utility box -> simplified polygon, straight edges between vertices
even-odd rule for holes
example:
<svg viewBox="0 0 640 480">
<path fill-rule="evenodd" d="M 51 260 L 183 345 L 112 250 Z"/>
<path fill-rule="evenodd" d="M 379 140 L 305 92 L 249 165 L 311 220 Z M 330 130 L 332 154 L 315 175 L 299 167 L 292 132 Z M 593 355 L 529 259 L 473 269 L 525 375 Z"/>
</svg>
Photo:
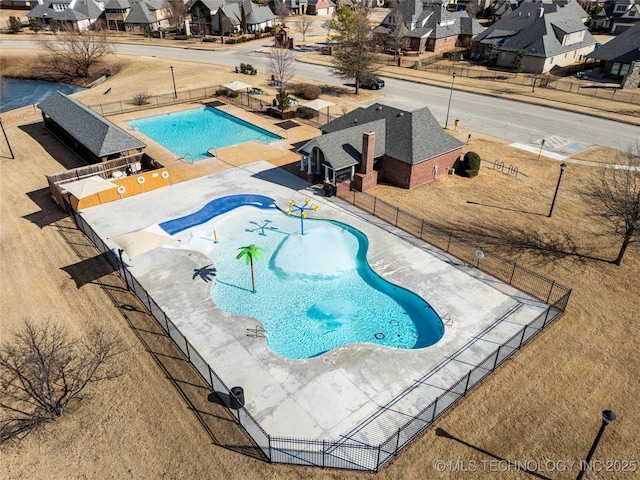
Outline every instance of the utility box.
<svg viewBox="0 0 640 480">
<path fill-rule="evenodd" d="M 230 408 L 237 410 L 244 406 L 245 401 L 244 392 L 242 387 L 237 386 L 231 388 L 230 401 Z"/>
</svg>

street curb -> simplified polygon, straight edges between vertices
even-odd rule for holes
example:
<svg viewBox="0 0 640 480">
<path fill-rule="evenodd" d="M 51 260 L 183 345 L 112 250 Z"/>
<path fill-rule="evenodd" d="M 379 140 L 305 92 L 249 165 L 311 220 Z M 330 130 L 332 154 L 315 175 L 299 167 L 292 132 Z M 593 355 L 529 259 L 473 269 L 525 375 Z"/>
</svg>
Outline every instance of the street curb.
<svg viewBox="0 0 640 480">
<path fill-rule="evenodd" d="M 557 109 L 584 115 L 627 124 L 640 126 L 640 118 L 636 118 L 627 116 L 614 116 L 614 113 L 606 114 L 604 111 L 588 107 L 572 108 L 572 104 L 566 104 L 553 100 L 535 101 L 519 94 L 508 94 L 502 95 L 486 90 L 458 84 L 456 90 L 468 92 L 490 97 L 511 100 L 517 102 Z M 434 86 L 444 88 L 451 88 L 449 83 L 427 78 L 418 78 L 410 76 L 406 76 L 391 72 L 382 67 L 380 71 L 382 75 L 391 78 Z M 320 62 L 299 56 L 295 60 L 305 63 L 324 66 L 326 67 L 331 66 L 331 62 Z"/>
</svg>

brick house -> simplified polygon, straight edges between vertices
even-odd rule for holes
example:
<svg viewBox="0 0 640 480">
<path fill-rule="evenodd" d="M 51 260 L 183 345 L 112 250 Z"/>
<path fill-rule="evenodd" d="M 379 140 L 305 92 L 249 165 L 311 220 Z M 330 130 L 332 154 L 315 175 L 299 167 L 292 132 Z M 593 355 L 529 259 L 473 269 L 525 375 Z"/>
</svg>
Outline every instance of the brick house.
<svg viewBox="0 0 640 480">
<path fill-rule="evenodd" d="M 312 15 L 321 15 L 325 16 L 332 15 L 335 9 L 335 3 L 331 0 L 308 0 L 307 14 Z"/>
<path fill-rule="evenodd" d="M 427 107 L 410 112 L 377 103 L 367 108 L 359 108 L 321 127 L 323 134 L 309 141 L 298 150 L 301 156 L 301 171 L 305 170 L 309 177 L 324 181 L 326 185 L 332 185 L 339 195 L 353 188 L 362 191 L 374 188 L 380 179 L 402 188 L 413 188 L 430 182 L 449 171 L 460 157 L 464 143 L 445 132 Z"/>
<path fill-rule="evenodd" d="M 600 46 L 587 56 L 587 58 L 598 60 L 606 77 L 611 78 L 623 82 L 622 88 L 628 88 L 632 89 L 638 87 L 637 77 L 634 85 L 633 77 L 627 83 L 627 76 L 632 72 L 634 63 L 640 64 L 640 22 L 631 27 L 608 42 Z"/>
<path fill-rule="evenodd" d="M 394 49 L 399 48 L 413 52 L 422 53 L 426 51 L 433 52 L 449 51 L 457 47 L 470 47 L 473 37 L 481 33 L 485 29 L 474 19 L 469 17 L 466 11 L 448 11 L 443 4 L 419 0 L 411 1 L 407 0 L 399 3 L 384 19 L 374 31 L 375 36 L 387 45 L 392 44 Z"/>
<path fill-rule="evenodd" d="M 557 67 L 562 67 L 583 62 L 586 56 L 594 50 L 597 42 L 583 22 L 588 16 L 582 7 L 574 0 L 554 2 L 523 3 L 516 9 L 493 24 L 473 40 L 471 58 L 490 59 L 494 56 L 493 62 L 499 67 L 508 68 L 512 67 L 519 52 L 523 54 L 523 71 L 529 73 L 545 73 Z"/>
</svg>

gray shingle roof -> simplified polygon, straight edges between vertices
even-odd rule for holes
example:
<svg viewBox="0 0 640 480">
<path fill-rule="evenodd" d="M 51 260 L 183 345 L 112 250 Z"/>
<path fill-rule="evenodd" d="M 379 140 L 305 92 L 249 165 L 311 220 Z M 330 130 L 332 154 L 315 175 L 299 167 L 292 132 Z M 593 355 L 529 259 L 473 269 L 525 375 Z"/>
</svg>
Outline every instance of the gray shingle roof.
<svg viewBox="0 0 640 480">
<path fill-rule="evenodd" d="M 246 20 L 248 24 L 253 25 L 258 25 L 269 21 L 274 19 L 275 15 L 268 6 L 264 5 L 258 5 L 248 0 L 241 2 L 245 12 Z"/>
<path fill-rule="evenodd" d="M 118 10 L 127 9 L 131 7 L 130 1 L 126 0 L 111 0 L 105 4 L 105 10 Z"/>
<path fill-rule="evenodd" d="M 137 2 L 133 4 L 129 13 L 124 21 L 125 24 L 132 25 L 150 25 L 154 23 L 158 22 L 158 20 L 151 12 L 147 4 L 143 2 Z"/>
<path fill-rule="evenodd" d="M 574 1 L 556 3 L 525 3 L 505 17 L 502 18 L 476 37 L 475 41 L 484 44 L 491 44 L 497 41 L 501 50 L 512 51 L 523 50 L 528 55 L 547 58 L 591 45 L 595 45 L 596 41 L 582 22 L 581 14 L 585 11 Z M 583 41 L 564 46 L 562 41 L 565 34 L 585 31 Z"/>
<path fill-rule="evenodd" d="M 125 131 L 76 100 L 62 93 L 57 91 L 38 104 L 39 108 L 70 135 L 97 157 L 103 157 L 129 150 L 144 149 L 145 144 Z"/>
<path fill-rule="evenodd" d="M 54 19 L 58 21 L 75 21 L 89 19 L 96 19 L 103 13 L 103 7 L 94 0 L 86 0 L 82 2 L 76 2 L 72 8 L 67 8 L 61 11 L 54 11 L 53 4 L 69 4 L 69 1 L 61 0 L 45 0 L 44 3 L 36 5 L 27 15 L 28 18 L 34 18 L 46 20 Z"/>
<path fill-rule="evenodd" d="M 590 53 L 587 57 L 607 61 L 614 61 L 622 63 L 629 63 L 640 60 L 640 22 L 636 25 L 620 34 L 608 42 L 597 48 L 594 52 Z"/>
<path fill-rule="evenodd" d="M 383 32 L 383 28 L 389 28 L 394 18 L 399 14 L 403 20 L 404 25 L 410 32 L 407 36 L 420 38 L 427 37 L 437 39 L 460 35 L 475 35 L 485 30 L 478 22 L 468 16 L 466 11 L 449 12 L 442 4 L 427 1 L 415 0 L 405 0 L 390 12 L 381 23 L 378 32 Z"/>
<path fill-rule="evenodd" d="M 199 2 L 203 4 L 212 14 L 215 14 L 219 8 L 225 4 L 225 0 L 191 0 L 186 4 L 190 10 L 193 6 Z"/>
<path fill-rule="evenodd" d="M 359 108 L 327 124 L 322 127 L 323 135 L 304 145 L 300 150 L 308 153 L 314 145 L 321 146 L 326 159 L 337 169 L 359 163 L 362 144 L 362 132 L 369 131 L 376 131 L 375 157 L 384 154 L 409 164 L 414 165 L 451 151 L 461 148 L 464 144 L 444 131 L 427 107 L 411 112 L 376 103 L 365 109 Z"/>
<path fill-rule="evenodd" d="M 386 127 L 384 119 L 380 119 L 369 123 L 353 125 L 350 127 L 317 137 L 306 144 L 299 150 L 308 153 L 312 151 L 313 147 L 318 147 L 322 150 L 325 160 L 330 163 L 335 170 L 339 170 L 359 164 L 361 159 L 363 135 L 364 132 L 372 131 L 376 132 L 376 138 L 374 148 L 374 158 L 382 156 L 385 152 L 385 131 Z"/>
</svg>

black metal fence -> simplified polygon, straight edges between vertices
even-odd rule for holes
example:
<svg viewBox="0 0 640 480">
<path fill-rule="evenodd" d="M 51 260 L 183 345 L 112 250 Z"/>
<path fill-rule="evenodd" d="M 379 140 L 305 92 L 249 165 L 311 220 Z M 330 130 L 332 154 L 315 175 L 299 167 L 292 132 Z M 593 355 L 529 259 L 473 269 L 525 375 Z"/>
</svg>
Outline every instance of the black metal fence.
<svg viewBox="0 0 640 480">
<path fill-rule="evenodd" d="M 610 85 L 594 83 L 587 84 L 571 81 L 555 75 L 548 75 L 516 74 L 504 71 L 469 68 L 454 62 L 447 64 L 432 64 L 438 60 L 429 61 L 414 61 L 411 68 L 416 70 L 429 71 L 448 76 L 455 72 L 457 77 L 462 77 L 479 80 L 487 80 L 530 87 L 534 92 L 536 88 L 548 88 L 562 91 L 634 104 L 640 104 L 640 94 L 622 90 L 618 88 L 617 83 L 614 88 Z M 567 74 L 576 73 L 592 67 L 593 63 L 588 64 L 582 64 L 564 68 Z"/>
<path fill-rule="evenodd" d="M 477 255 L 478 247 L 437 226 L 430 223 L 397 207 L 368 194 L 355 191 L 352 191 L 341 197 L 355 206 L 397 227 L 469 264 L 547 304 L 564 311 L 570 295 L 571 289 L 559 284 L 554 281 L 490 252 L 482 252 L 482 260 L 478 259 Z"/>
<path fill-rule="evenodd" d="M 252 111 L 265 112 L 267 108 L 272 107 L 275 96 L 269 96 L 260 89 L 254 88 L 233 92 L 229 91 L 222 85 L 194 89 L 182 90 L 175 93 L 148 96 L 145 103 L 141 105 L 136 105 L 132 96 L 132 100 L 111 102 L 89 105 L 90 108 L 103 116 L 107 116 L 148 110 L 155 108 L 206 100 L 213 102 L 217 100 L 227 104 L 232 104 Z M 318 112 L 315 117 L 308 121 L 319 124 L 334 120 L 338 116 L 330 115 L 327 109 Z M 290 108 L 295 110 L 298 105 L 298 100 L 293 98 Z"/>
<path fill-rule="evenodd" d="M 537 298 L 544 300 L 549 306 L 544 312 L 529 323 L 433 401 L 423 407 L 405 423 L 377 445 L 369 445 L 353 440 L 318 440 L 270 436 L 242 405 L 240 400 L 207 363 L 149 294 L 129 272 L 117 254 L 107 246 L 84 219 L 65 202 L 65 206 L 79 228 L 114 267 L 163 329 L 181 350 L 230 411 L 271 463 L 278 463 L 377 472 L 430 426 L 433 422 L 532 338 L 563 313 L 568 302 L 571 290 L 524 268 L 486 252 L 480 268 Z M 473 261 L 472 249 L 469 244 L 407 213 L 367 195 L 354 192 L 352 203 L 433 244 L 465 261 Z M 395 398 L 400 398 L 415 392 L 424 384 L 419 380 Z M 388 409 L 383 407 L 373 417 L 377 418 L 388 413 Z"/>
</svg>

